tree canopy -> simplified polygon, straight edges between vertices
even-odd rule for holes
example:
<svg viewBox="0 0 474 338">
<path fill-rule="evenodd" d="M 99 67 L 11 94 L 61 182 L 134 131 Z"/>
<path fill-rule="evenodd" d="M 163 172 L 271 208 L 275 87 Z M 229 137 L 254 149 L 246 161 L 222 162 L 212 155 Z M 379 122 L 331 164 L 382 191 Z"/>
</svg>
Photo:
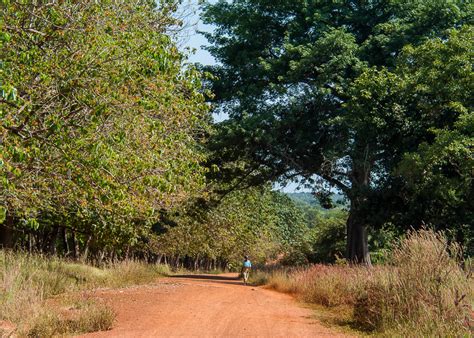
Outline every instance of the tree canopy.
<svg viewBox="0 0 474 338">
<path fill-rule="evenodd" d="M 173 217 L 174 223 L 165 227 L 165 231 L 156 239 L 156 243 L 162 247 L 160 251 L 168 257 L 174 259 L 173 263 L 180 262 L 190 268 L 239 267 L 244 255 L 249 255 L 254 263 L 261 264 L 271 261 L 282 260 L 295 264 L 307 262 L 306 254 L 310 252 L 309 235 L 309 228 L 303 218 L 303 214 L 292 202 L 288 197 L 280 193 L 272 191 L 267 187 L 250 189 L 245 191 L 236 191 L 226 195 L 216 207 L 209 209 L 199 209 L 179 213 Z"/>
<path fill-rule="evenodd" d="M 205 157 L 201 142 L 208 127 L 208 110 L 201 91 L 201 75 L 192 67 L 185 67 L 185 57 L 178 49 L 172 31 L 179 23 L 172 16 L 176 6 L 173 1 L 163 1 L 157 6 L 148 1 L 129 2 L 125 1 L 87 1 L 35 2 L 3 1 L 0 10 L 0 61 L 0 222 L 6 221 L 3 229 L 32 235 L 44 232 L 50 236 L 34 238 L 47 244 L 63 231 L 66 247 L 69 240 L 64 231 L 74 234 L 83 245 L 92 241 L 97 246 L 115 245 L 119 248 L 135 242 L 159 217 L 159 211 L 170 209 L 203 189 L 205 169 L 199 164 Z"/>
<path fill-rule="evenodd" d="M 182 24 L 176 15 L 180 0 L 148 1 L 0 1 L 0 247 L 17 247 L 102 262 L 131 256 L 193 268 L 212 268 L 236 265 L 246 253 L 257 263 L 278 263 L 336 262 L 344 250 L 350 262 L 370 264 L 372 258 L 380 262 L 390 241 L 408 228 L 425 225 L 448 230 L 449 237 L 465 245 L 467 256 L 474 250 L 473 216 L 473 97 L 473 5 L 466 1 L 413 1 L 241 0 L 203 3 L 203 20 L 216 28 L 205 34 L 211 44 L 208 48 L 219 63 L 206 67 L 189 64 L 186 53 L 180 51 L 179 34 Z M 296 201 L 271 189 L 274 182 L 281 184 L 294 180 L 304 182 L 319 203 L 307 204 L 309 195 L 293 196 Z M 228 114 L 227 120 L 213 124 L 211 111 Z"/>
<path fill-rule="evenodd" d="M 466 45 L 470 34 L 461 29 L 464 48 L 457 49 L 453 30 L 472 23 L 473 4 L 463 1 L 333 1 L 309 0 L 293 1 L 239 0 L 231 2 L 222 1 L 204 5 L 204 21 L 217 27 L 214 32 L 205 34 L 211 44 L 209 50 L 220 64 L 206 68 L 216 76 L 209 86 L 215 94 L 216 109 L 228 114 L 230 118 L 219 126 L 219 132 L 213 143 L 217 155 L 214 162 L 222 168 L 221 177 L 228 180 L 236 177 L 250 185 L 272 180 L 289 180 L 300 176 L 313 188 L 323 204 L 330 206 L 329 197 L 333 189 L 339 189 L 350 201 L 350 211 L 347 223 L 347 256 L 351 261 L 370 263 L 367 241 L 367 226 L 374 225 L 377 215 L 387 221 L 386 207 L 372 208 L 385 197 L 398 180 L 394 172 L 406 152 L 416 151 L 422 142 L 433 142 L 431 128 L 449 128 L 460 114 L 460 110 L 450 103 L 452 93 L 456 93 L 455 100 L 470 111 L 473 103 L 467 97 L 472 90 L 468 80 L 472 75 L 472 46 Z M 430 58 L 430 47 L 437 42 L 443 46 L 439 51 L 443 62 L 423 63 Z M 424 78 L 426 72 L 437 72 L 437 78 Z M 445 87 L 444 80 L 448 80 L 452 87 Z M 409 79 L 411 71 L 417 74 Z"/>
</svg>

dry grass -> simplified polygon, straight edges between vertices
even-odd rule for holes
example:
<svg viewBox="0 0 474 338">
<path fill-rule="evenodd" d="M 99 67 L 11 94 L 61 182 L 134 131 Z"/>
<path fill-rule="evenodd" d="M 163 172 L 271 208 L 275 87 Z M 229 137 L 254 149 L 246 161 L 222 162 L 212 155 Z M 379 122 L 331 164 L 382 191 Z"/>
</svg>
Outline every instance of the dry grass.
<svg viewBox="0 0 474 338">
<path fill-rule="evenodd" d="M 342 305 L 354 304 L 356 296 L 355 292 L 360 284 L 366 277 L 367 269 L 317 264 L 306 268 L 287 269 L 268 271 L 257 271 L 252 273 L 251 280 L 254 284 L 260 285 L 265 284 L 271 288 L 281 292 L 293 294 L 304 301 L 331 307 Z"/>
<path fill-rule="evenodd" d="M 109 275 L 104 286 L 113 287 L 121 287 L 130 285 L 143 284 L 153 282 L 157 277 L 170 275 L 171 271 L 168 265 L 151 265 L 143 262 L 131 260 L 128 260 L 109 265 L 105 270 Z"/>
<path fill-rule="evenodd" d="M 153 266 L 135 261 L 126 261 L 110 265 L 102 269 L 54 258 L 10 252 L 0 250 L 0 321 L 5 321 L 13 323 L 17 326 L 17 331 L 38 336 L 50 336 L 54 334 L 64 334 L 68 332 L 86 332 L 110 327 L 114 317 L 110 309 L 102 304 L 95 304 L 93 300 L 86 303 L 73 302 L 71 306 L 78 309 L 77 316 L 71 319 L 65 317 L 50 307 L 45 301 L 56 295 L 101 287 L 120 287 L 129 285 L 147 283 L 153 281 L 159 276 L 170 274 L 167 266 Z"/>
<path fill-rule="evenodd" d="M 468 336 L 472 334 L 471 305 L 474 298 L 473 278 L 461 268 L 457 259 L 459 248 L 453 244 L 449 244 L 444 236 L 427 230 L 409 233 L 392 252 L 389 264 L 370 268 L 360 267 L 315 265 L 305 269 L 278 272 L 260 273 L 259 280 L 266 280 L 266 284 L 279 291 L 291 293 L 309 303 L 320 304 L 326 307 L 351 307 L 353 311 L 353 324 L 366 330 L 381 333 L 399 335 L 411 335 L 415 332 L 422 336 Z"/>
<path fill-rule="evenodd" d="M 90 301 L 84 302 L 74 302 L 71 306 L 67 306 L 66 310 L 53 307 L 49 307 L 39 315 L 34 318 L 20 333 L 21 336 L 42 337 L 48 337 L 67 334 L 77 334 L 111 329 L 115 318 L 115 313 L 107 306 L 99 302 Z"/>
<path fill-rule="evenodd" d="M 391 261 L 393 265 L 384 269 L 379 269 L 367 280 L 367 284 L 359 293 L 355 307 L 355 317 L 358 322 L 373 329 L 382 330 L 394 330 L 404 333 L 417 332 L 447 336 L 468 335 L 470 330 L 471 304 L 473 297 L 473 280 L 470 275 L 461 269 L 458 258 L 459 248 L 454 244 L 449 244 L 444 236 L 427 230 L 422 230 L 418 232 L 411 232 L 392 253 Z"/>
</svg>

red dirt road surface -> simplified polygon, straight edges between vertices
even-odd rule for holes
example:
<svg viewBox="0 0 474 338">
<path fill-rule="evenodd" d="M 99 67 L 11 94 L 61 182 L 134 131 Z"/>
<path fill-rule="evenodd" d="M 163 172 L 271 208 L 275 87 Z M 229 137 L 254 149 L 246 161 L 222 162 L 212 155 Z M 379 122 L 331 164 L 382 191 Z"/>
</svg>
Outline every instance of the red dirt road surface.
<svg viewBox="0 0 474 338">
<path fill-rule="evenodd" d="M 323 326 L 312 318 L 312 311 L 301 307 L 291 296 L 258 287 L 244 286 L 235 274 L 201 275 L 180 276 L 158 280 L 155 284 L 124 289 L 98 291 L 93 295 L 102 299 L 116 311 L 117 315 L 113 330 L 88 334 L 82 337 L 170 337 L 174 336 L 250 337 L 343 337 L 344 335 Z"/>
</svg>

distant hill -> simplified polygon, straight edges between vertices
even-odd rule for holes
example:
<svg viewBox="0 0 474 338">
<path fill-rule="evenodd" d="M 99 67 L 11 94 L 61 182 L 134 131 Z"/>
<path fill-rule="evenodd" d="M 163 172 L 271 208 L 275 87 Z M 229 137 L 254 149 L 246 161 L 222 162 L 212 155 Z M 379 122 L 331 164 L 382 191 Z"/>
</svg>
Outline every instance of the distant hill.
<svg viewBox="0 0 474 338">
<path fill-rule="evenodd" d="M 310 193 L 285 193 L 294 203 L 301 211 L 308 227 L 312 228 L 318 225 L 320 221 L 320 217 L 328 218 L 337 217 L 342 217 L 340 212 L 344 209 L 345 205 L 344 199 L 342 195 L 336 194 L 332 195 L 333 204 L 334 208 L 328 209 L 323 208 L 320 204 L 318 200 Z"/>
<path fill-rule="evenodd" d="M 286 193 L 287 196 L 291 199 L 297 204 L 321 208 L 319 201 L 310 193 L 306 193 L 302 192 L 300 193 Z M 335 193 L 332 197 L 334 204 L 343 205 L 344 203 L 344 196 L 339 194 Z"/>
<path fill-rule="evenodd" d="M 287 196 L 291 198 L 294 202 L 306 204 L 312 206 L 320 206 L 319 201 L 310 193 L 286 193 Z"/>
</svg>

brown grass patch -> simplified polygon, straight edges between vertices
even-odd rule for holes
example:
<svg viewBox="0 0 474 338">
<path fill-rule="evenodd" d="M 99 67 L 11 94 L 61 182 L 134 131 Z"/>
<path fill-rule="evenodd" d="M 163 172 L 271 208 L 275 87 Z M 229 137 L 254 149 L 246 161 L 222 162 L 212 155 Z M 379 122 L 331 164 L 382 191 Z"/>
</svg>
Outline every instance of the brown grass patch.
<svg viewBox="0 0 474 338">
<path fill-rule="evenodd" d="M 55 296 L 100 287 L 119 287 L 137 284 L 149 283 L 164 275 L 169 274 L 168 266 L 150 265 L 135 261 L 126 261 L 109 265 L 101 269 L 91 266 L 54 258 L 0 250 L 0 320 L 11 322 L 16 326 L 18 332 L 22 332 L 26 335 L 43 336 L 76 332 L 87 332 L 111 328 L 114 316 L 110 309 L 103 304 L 97 303 L 92 300 L 75 300 L 69 305 L 70 310 L 68 315 L 51 306 L 48 300 Z"/>
</svg>

